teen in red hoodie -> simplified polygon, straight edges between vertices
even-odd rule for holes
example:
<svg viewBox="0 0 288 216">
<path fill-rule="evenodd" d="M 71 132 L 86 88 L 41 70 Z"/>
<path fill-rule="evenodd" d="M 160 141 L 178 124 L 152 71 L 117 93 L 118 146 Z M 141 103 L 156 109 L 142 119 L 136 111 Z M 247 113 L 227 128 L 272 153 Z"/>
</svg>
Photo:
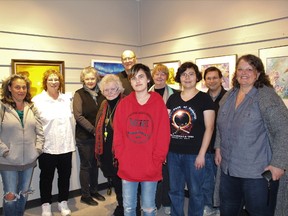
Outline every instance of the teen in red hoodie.
<svg viewBox="0 0 288 216">
<path fill-rule="evenodd" d="M 154 92 L 148 92 L 147 85 L 152 78 L 149 67 L 142 64 L 136 64 L 132 67 L 129 79 L 134 91 L 126 97 L 122 99 L 117 107 L 114 119 L 114 133 L 113 148 L 115 153 L 115 157 L 119 163 L 118 175 L 122 180 L 124 209 L 125 215 L 135 215 L 137 191 L 139 183 L 141 184 L 141 193 L 142 207 L 144 214 L 156 215 L 155 197 L 157 182 L 162 179 L 162 164 L 165 160 L 167 155 L 170 138 L 170 129 L 168 113 L 165 105 L 161 96 Z"/>
</svg>

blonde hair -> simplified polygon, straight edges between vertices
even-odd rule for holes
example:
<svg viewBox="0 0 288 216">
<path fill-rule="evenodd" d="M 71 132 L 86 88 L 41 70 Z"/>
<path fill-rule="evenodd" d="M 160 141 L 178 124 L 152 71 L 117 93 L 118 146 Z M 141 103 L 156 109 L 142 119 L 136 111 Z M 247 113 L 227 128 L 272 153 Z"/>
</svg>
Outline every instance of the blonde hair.
<svg viewBox="0 0 288 216">
<path fill-rule="evenodd" d="M 162 64 L 158 64 L 153 68 L 152 73 L 152 77 L 158 72 L 164 72 L 166 76 L 166 80 L 168 80 L 169 76 L 169 71 L 168 67 Z"/>
<path fill-rule="evenodd" d="M 96 84 L 100 79 L 100 77 L 97 70 L 93 67 L 91 66 L 87 66 L 89 67 L 86 67 L 81 71 L 80 76 L 80 81 L 83 85 L 84 84 L 84 80 L 86 75 L 90 73 L 92 73 L 96 78 Z"/>
</svg>

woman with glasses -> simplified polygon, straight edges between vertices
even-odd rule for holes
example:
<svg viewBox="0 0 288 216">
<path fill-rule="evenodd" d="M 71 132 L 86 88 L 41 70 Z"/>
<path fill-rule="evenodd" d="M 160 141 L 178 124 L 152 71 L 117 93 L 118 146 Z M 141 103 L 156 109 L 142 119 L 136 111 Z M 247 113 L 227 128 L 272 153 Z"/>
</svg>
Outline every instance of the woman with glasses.
<svg viewBox="0 0 288 216">
<path fill-rule="evenodd" d="M 83 68 L 80 74 L 80 80 L 83 85 L 83 87 L 75 92 L 73 102 L 73 109 L 74 115 L 76 122 L 76 143 L 78 150 L 80 161 L 80 171 L 79 176 L 82 196 L 81 197 L 81 202 L 89 205 L 94 206 L 98 205 L 97 201 L 92 198 L 94 198 L 100 201 L 105 201 L 105 197 L 98 193 L 98 173 L 99 169 L 97 165 L 94 153 L 95 151 L 95 119 L 101 103 L 104 99 L 103 95 L 101 94 L 97 85 L 100 79 L 100 78 L 96 69 L 90 66 Z"/>
<path fill-rule="evenodd" d="M 118 76 L 110 74 L 104 76 L 99 84 L 99 87 L 106 100 L 103 101 L 97 114 L 96 121 L 96 133 L 95 150 L 97 161 L 104 175 L 108 180 L 109 186 L 113 185 L 115 189 L 116 197 L 118 204 L 113 214 L 115 216 L 123 216 L 124 214 L 123 204 L 121 179 L 117 175 L 117 164 L 115 164 L 114 155 L 112 151 L 113 133 L 113 121 L 116 108 L 120 101 L 122 100 L 123 96 L 124 89 L 120 80 Z"/>
<path fill-rule="evenodd" d="M 67 204 L 69 193 L 70 180 L 72 164 L 72 154 L 75 150 L 74 127 L 74 119 L 72 111 L 71 96 L 61 93 L 64 87 L 64 80 L 62 75 L 58 70 L 49 69 L 44 74 L 42 82 L 43 90 L 42 92 L 34 97 L 33 101 L 39 112 L 43 126 L 45 138 L 44 153 L 40 155 L 39 159 L 40 177 L 40 194 L 42 206 L 42 216 L 51 216 L 52 190 L 52 185 L 54 177 L 55 169 L 57 169 L 58 175 L 58 208 L 62 216 L 70 215 L 71 211 Z"/>
<path fill-rule="evenodd" d="M 181 84 L 183 90 L 170 96 L 166 104 L 169 112 L 171 132 L 171 138 L 169 152 L 167 156 L 170 185 L 170 189 L 169 193 L 171 201 L 171 215 L 184 215 L 184 201 L 185 195 L 184 190 L 186 182 L 189 193 L 188 216 L 203 216 L 204 206 L 204 199 L 202 189 L 202 184 L 204 183 L 205 165 L 205 155 L 213 133 L 215 113 L 214 108 L 214 103 L 209 95 L 196 89 L 196 84 L 203 78 L 196 64 L 189 62 L 184 62 L 178 69 L 175 79 L 175 81 Z"/>
<path fill-rule="evenodd" d="M 129 79 L 134 91 L 120 101 L 116 110 L 113 124 L 114 128 L 113 148 L 115 152 L 115 158 L 119 161 L 118 175 L 122 180 L 123 199 L 124 211 L 125 216 L 136 215 L 137 191 L 139 184 L 141 185 L 141 205 L 144 216 L 153 216 L 156 214 L 155 195 L 158 181 L 162 179 L 162 165 L 166 158 L 170 138 L 169 129 L 169 120 L 167 110 L 164 102 L 162 98 L 158 93 L 152 92 L 148 92 L 148 84 L 152 79 L 150 70 L 146 65 L 140 64 L 135 64 L 131 69 Z"/>
<path fill-rule="evenodd" d="M 7 216 L 23 216 L 28 195 L 34 192 L 30 189 L 30 185 L 37 158 L 43 152 L 44 136 L 41 120 L 38 112 L 31 101 L 30 86 L 30 82 L 26 77 L 16 74 L 15 73 L 2 82 L 0 109 L 0 170 L 3 186 L 3 213 Z"/>
</svg>

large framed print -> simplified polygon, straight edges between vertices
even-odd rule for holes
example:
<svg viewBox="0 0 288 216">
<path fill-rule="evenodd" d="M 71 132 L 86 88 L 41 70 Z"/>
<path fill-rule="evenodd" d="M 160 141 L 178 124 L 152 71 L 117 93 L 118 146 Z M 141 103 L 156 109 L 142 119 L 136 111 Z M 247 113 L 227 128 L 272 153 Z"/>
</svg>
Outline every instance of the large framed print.
<svg viewBox="0 0 288 216">
<path fill-rule="evenodd" d="M 120 61 L 110 61 L 96 60 L 92 59 L 91 62 L 91 66 L 95 68 L 98 72 L 101 77 L 105 76 L 107 74 L 117 74 L 123 71 L 125 69 Z"/>
<path fill-rule="evenodd" d="M 42 92 L 43 88 L 42 83 L 44 73 L 48 70 L 51 69 L 59 71 L 63 76 L 64 82 L 65 80 L 65 68 L 64 61 L 42 60 L 34 60 L 16 59 L 12 59 L 11 63 L 12 67 L 12 73 L 23 74 L 21 75 L 27 76 L 31 83 L 30 94 L 31 92 L 32 97 Z M 65 86 L 63 86 L 63 94 L 65 91 Z"/>
<path fill-rule="evenodd" d="M 226 90 L 231 88 L 233 75 L 235 71 L 235 70 L 237 55 L 235 54 L 231 55 L 219 56 L 214 57 L 200 58 L 196 58 L 195 62 L 202 74 L 203 79 L 197 84 L 197 88 L 202 91 L 206 91 L 208 90 L 205 84 L 204 77 L 204 71 L 209 67 L 214 66 L 218 68 L 222 72 L 223 78 L 222 84 L 223 86 Z"/>
<path fill-rule="evenodd" d="M 275 47 L 259 49 L 258 53 L 264 65 L 266 73 L 270 76 L 270 80 L 278 95 L 283 99 L 287 107 L 288 105 L 288 46 L 278 46 L 280 47 Z"/>
<path fill-rule="evenodd" d="M 175 77 L 178 69 L 181 64 L 180 60 L 177 60 L 173 61 L 169 61 L 159 62 L 153 63 L 153 69 L 156 65 L 161 64 L 162 64 L 168 67 L 169 71 L 169 75 L 168 79 L 166 83 L 173 88 L 179 90 L 180 86 L 179 83 L 175 82 Z"/>
</svg>

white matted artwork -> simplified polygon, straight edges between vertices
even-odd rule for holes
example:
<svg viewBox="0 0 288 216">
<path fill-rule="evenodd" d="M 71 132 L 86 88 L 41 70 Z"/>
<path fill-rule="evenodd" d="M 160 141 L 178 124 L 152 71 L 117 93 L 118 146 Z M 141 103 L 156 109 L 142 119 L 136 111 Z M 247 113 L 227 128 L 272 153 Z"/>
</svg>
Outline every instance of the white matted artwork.
<svg viewBox="0 0 288 216">
<path fill-rule="evenodd" d="M 156 65 L 161 64 L 162 64 L 169 68 L 169 75 L 168 79 L 166 83 L 171 87 L 178 90 L 180 89 L 180 87 L 179 83 L 175 82 L 175 77 L 178 69 L 181 64 L 182 63 L 178 60 L 174 60 L 176 61 L 171 61 L 159 62 L 153 63 L 153 69 Z"/>
<path fill-rule="evenodd" d="M 266 73 L 268 74 L 271 82 L 274 88 L 277 93 L 283 100 L 287 107 L 288 107 L 288 46 L 278 46 L 280 47 L 275 47 L 259 49 L 259 56 L 261 59 L 264 65 Z"/>
<path fill-rule="evenodd" d="M 206 92 L 207 90 L 204 79 L 204 71 L 209 67 L 214 66 L 218 68 L 222 72 L 223 78 L 222 84 L 223 86 L 226 90 L 231 88 L 232 84 L 232 80 L 235 69 L 237 56 L 238 55 L 235 54 L 231 55 L 221 56 L 202 58 L 196 58 L 195 62 L 199 69 L 202 74 L 203 79 L 197 84 L 197 88 L 202 91 Z"/>
</svg>

